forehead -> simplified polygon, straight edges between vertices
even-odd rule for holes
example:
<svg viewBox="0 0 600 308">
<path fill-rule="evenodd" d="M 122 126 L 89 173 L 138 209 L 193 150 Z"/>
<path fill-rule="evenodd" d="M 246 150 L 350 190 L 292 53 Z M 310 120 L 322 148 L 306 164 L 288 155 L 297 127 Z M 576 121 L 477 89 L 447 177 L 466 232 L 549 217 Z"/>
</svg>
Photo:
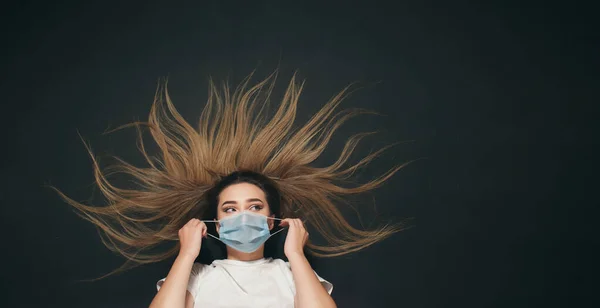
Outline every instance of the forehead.
<svg viewBox="0 0 600 308">
<path fill-rule="evenodd" d="M 219 202 L 221 203 L 227 201 L 243 201 L 247 199 L 254 198 L 258 198 L 265 201 L 265 194 L 258 186 L 248 183 L 237 183 L 229 186 L 222 191 L 219 195 Z"/>
</svg>

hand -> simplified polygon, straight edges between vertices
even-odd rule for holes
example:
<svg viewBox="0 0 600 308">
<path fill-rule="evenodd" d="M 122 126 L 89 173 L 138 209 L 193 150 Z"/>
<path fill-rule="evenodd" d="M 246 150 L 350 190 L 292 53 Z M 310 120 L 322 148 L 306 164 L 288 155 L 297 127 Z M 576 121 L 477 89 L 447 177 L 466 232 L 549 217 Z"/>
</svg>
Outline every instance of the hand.
<svg viewBox="0 0 600 308">
<path fill-rule="evenodd" d="M 202 237 L 205 237 L 207 233 L 207 228 L 204 222 L 194 218 L 192 219 L 181 228 L 178 233 L 180 242 L 180 255 L 184 255 L 189 256 L 195 258 L 199 255 L 202 241 Z"/>
<path fill-rule="evenodd" d="M 288 226 L 288 232 L 286 238 L 284 248 L 284 252 L 287 258 L 297 254 L 304 255 L 303 248 L 307 240 L 309 235 L 304 226 L 303 222 L 299 219 L 285 219 L 281 221 L 280 226 L 284 227 Z"/>
</svg>

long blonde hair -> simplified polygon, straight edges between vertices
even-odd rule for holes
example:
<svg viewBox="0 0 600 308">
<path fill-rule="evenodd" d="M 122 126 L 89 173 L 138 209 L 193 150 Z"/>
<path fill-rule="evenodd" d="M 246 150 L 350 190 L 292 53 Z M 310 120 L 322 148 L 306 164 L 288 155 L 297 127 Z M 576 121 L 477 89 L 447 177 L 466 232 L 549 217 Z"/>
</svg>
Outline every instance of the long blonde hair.
<svg viewBox="0 0 600 308">
<path fill-rule="evenodd" d="M 336 130 L 349 118 L 368 111 L 354 109 L 336 112 L 336 108 L 351 91 L 349 86 L 330 99 L 310 120 L 298 129 L 293 128 L 297 106 L 305 82 L 298 83 L 294 74 L 275 113 L 269 116 L 268 107 L 277 73 L 250 87 L 251 75 L 232 91 L 226 83 L 221 89 L 210 80 L 208 99 L 195 129 L 176 111 L 167 90 L 167 81 L 159 85 L 147 122 L 135 122 L 116 128 L 135 127 L 138 134 L 137 145 L 148 166 L 137 167 L 122 160 L 103 171 L 90 148 L 86 146 L 93 162 L 95 181 L 107 202 L 105 206 L 85 205 L 70 198 L 55 188 L 61 197 L 76 210 L 79 215 L 99 228 L 103 243 L 110 249 L 127 258 L 128 262 L 117 271 L 137 265 L 161 261 L 175 255 L 179 249 L 178 230 L 191 218 L 206 213 L 206 192 L 221 178 L 237 170 L 249 170 L 265 175 L 276 182 L 281 194 L 281 212 L 288 216 L 300 217 L 326 241 L 320 245 L 309 241 L 306 248 L 313 256 L 324 257 L 338 256 L 358 251 L 384 239 L 404 228 L 404 224 L 386 224 L 370 230 L 356 229 L 344 217 L 335 204 L 345 201 L 344 196 L 367 192 L 379 186 L 406 164 L 397 165 L 378 177 L 365 183 L 353 185 L 348 184 L 355 171 L 364 166 L 392 145 L 387 146 L 364 157 L 354 164 L 345 166 L 359 141 L 370 133 L 357 134 L 348 139 L 337 160 L 329 166 L 319 167 L 311 165 L 322 153 Z M 133 189 L 116 187 L 107 177 L 114 173 L 122 173 L 132 178 L 137 187 Z M 142 137 L 144 129 L 148 129 L 159 150 L 157 157 L 148 153 Z"/>
</svg>

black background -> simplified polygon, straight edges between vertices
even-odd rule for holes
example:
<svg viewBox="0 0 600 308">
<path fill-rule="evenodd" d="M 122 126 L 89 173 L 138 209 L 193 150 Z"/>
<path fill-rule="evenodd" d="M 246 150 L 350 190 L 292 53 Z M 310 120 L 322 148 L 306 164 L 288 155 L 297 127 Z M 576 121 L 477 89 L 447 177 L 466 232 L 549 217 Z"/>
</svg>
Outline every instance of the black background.
<svg viewBox="0 0 600 308">
<path fill-rule="evenodd" d="M 593 306 L 593 291 L 597 290 L 593 262 L 597 259 L 594 214 L 597 204 L 593 148 L 597 142 L 593 128 L 598 84 L 598 36 L 593 23 L 594 10 L 579 3 L 523 2 L 518 5 L 503 1 L 487 4 L 451 1 L 327 2 L 204 1 L 185 5 L 179 2 L 83 1 L 77 2 L 21 1 L 2 8 L 2 102 L 3 150 L 1 188 L 3 242 L 2 301 L 8 307 L 145 307 L 153 299 L 156 281 L 166 275 L 171 262 L 144 266 L 98 282 L 77 282 L 104 274 L 124 261 L 103 247 L 93 226 L 77 217 L 45 184 L 55 185 L 79 201 L 95 196 L 90 160 L 78 135 L 78 131 L 98 155 L 116 155 L 132 162 L 142 161 L 135 148 L 133 130 L 102 136 L 104 129 L 146 117 L 160 76 L 169 76 L 171 97 L 181 114 L 195 122 L 205 101 L 208 77 L 236 82 L 256 68 L 257 80 L 280 68 L 279 92 L 295 69 L 307 81 L 297 120 L 306 121 L 328 98 L 350 82 L 359 81 L 364 87 L 347 101 L 343 107 L 367 107 L 386 116 L 357 118 L 344 126 L 321 162 L 332 161 L 341 142 L 352 132 L 379 129 L 384 132 L 359 148 L 360 155 L 389 142 L 411 140 L 394 148 L 359 175 L 364 179 L 384 171 L 393 164 L 426 156 L 400 172 L 383 187 L 364 198 L 364 218 L 373 219 L 373 197 L 381 218 L 415 217 L 415 227 L 354 255 L 332 259 L 317 259 L 312 263 L 316 271 L 334 284 L 333 296 L 339 307 L 482 307 Z"/>
</svg>

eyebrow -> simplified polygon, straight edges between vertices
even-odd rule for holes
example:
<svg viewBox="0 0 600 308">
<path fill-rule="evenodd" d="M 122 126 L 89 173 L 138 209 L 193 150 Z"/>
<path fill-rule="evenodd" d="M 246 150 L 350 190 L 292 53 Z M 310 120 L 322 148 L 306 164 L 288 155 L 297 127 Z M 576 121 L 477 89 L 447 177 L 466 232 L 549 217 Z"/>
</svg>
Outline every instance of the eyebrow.
<svg viewBox="0 0 600 308">
<path fill-rule="evenodd" d="M 257 198 L 251 198 L 246 200 L 247 203 L 254 202 L 259 202 L 264 203 L 261 199 Z M 227 204 L 237 204 L 237 202 L 235 201 L 225 201 L 222 205 L 221 203 L 221 207 Z"/>
</svg>

